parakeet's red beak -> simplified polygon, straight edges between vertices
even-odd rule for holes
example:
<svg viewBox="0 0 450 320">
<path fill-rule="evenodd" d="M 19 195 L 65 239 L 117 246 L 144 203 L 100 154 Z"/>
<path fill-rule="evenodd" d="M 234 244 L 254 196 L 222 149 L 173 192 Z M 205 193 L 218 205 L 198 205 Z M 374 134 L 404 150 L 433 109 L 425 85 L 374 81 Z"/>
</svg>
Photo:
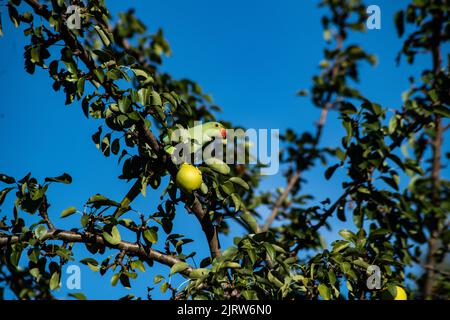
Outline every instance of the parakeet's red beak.
<svg viewBox="0 0 450 320">
<path fill-rule="evenodd" d="M 222 138 L 224 138 L 224 140 L 227 136 L 226 129 L 221 129 L 221 132 L 220 130 Z"/>
</svg>

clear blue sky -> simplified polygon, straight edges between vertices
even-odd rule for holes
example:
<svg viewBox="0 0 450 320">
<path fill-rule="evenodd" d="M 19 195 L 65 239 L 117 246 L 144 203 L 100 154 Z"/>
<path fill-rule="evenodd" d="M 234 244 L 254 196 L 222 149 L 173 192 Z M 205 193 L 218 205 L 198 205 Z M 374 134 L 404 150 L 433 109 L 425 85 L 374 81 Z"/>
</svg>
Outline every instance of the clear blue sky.
<svg viewBox="0 0 450 320">
<path fill-rule="evenodd" d="M 284 0 L 280 1 L 252 0 L 244 1 L 231 0 L 224 2 L 206 0 L 190 1 L 114 1 L 108 0 L 113 16 L 120 12 L 133 7 L 152 33 L 162 26 L 173 51 L 173 56 L 165 61 L 163 68 L 177 78 L 187 77 L 199 82 L 202 87 L 225 110 L 218 116 L 249 128 L 292 128 L 298 131 L 312 128 L 320 113 L 307 99 L 294 96 L 297 90 L 311 87 L 311 77 L 317 73 L 324 45 L 317 1 Z M 62 210 L 73 205 L 80 208 L 89 197 L 98 192 L 114 199 L 121 199 L 129 187 L 125 182 L 117 179 L 121 169 L 114 158 L 104 158 L 91 141 L 91 137 L 100 123 L 85 118 L 78 103 L 64 107 L 64 95 L 53 91 L 47 73 L 39 70 L 32 77 L 25 72 L 23 66 L 23 47 L 26 42 L 21 31 L 13 30 L 2 7 L 4 38 L 0 39 L 0 144 L 2 149 L 0 159 L 0 172 L 22 178 L 29 170 L 39 179 L 67 172 L 71 174 L 74 180 L 71 185 L 53 185 L 48 194 L 52 205 L 49 213 L 55 220 Z M 350 38 L 378 56 L 378 64 L 374 69 L 365 64 L 362 68 L 360 89 L 369 98 L 389 108 L 398 108 L 401 103 L 401 93 L 408 88 L 407 77 L 428 66 L 430 62 L 428 58 L 419 59 L 413 68 L 403 63 L 399 68 L 394 61 L 400 46 L 392 21 L 393 14 L 408 2 L 403 0 L 393 1 L 380 0 L 367 3 L 380 5 L 382 14 L 382 28 Z M 102 278 L 82 265 L 82 291 L 91 299 L 117 298 L 130 293 L 119 285 L 113 289 L 109 284 L 110 272 Z M 345 173 L 339 173 L 330 181 L 323 180 L 323 167 L 308 173 L 309 182 L 307 192 L 316 195 L 318 200 L 337 197 L 340 192 L 340 183 Z M 197 251 L 197 263 L 208 253 L 203 235 L 191 216 L 179 210 L 174 231 L 197 240 L 189 249 Z M 147 286 L 151 286 L 154 274 L 168 274 L 168 269 L 156 265 L 132 282 L 133 293 L 145 298 Z M 337 147 L 342 131 L 333 113 L 325 129 L 323 143 Z M 152 212 L 158 202 L 159 193 L 150 193 L 147 197 L 138 200 L 136 207 L 143 212 Z M 284 184 L 281 174 L 265 179 L 261 190 Z M 56 221 L 57 226 L 68 227 L 78 224 L 78 216 L 73 216 L 64 221 Z M 76 252 L 76 259 L 89 256 L 81 246 Z M 325 235 L 328 243 L 338 238 L 336 231 Z M 232 236 L 222 239 L 223 248 L 231 245 Z M 243 232 L 239 227 L 233 226 L 233 237 Z M 157 287 L 152 295 L 156 298 L 164 298 Z M 57 294 L 62 297 L 70 291 L 63 288 Z M 344 225 L 335 221 L 333 227 L 338 230 Z M 174 287 L 183 281 L 177 277 L 173 281 Z M 444 148 L 449 149 L 448 140 Z M 7 206 L 1 214 L 7 213 Z"/>
</svg>

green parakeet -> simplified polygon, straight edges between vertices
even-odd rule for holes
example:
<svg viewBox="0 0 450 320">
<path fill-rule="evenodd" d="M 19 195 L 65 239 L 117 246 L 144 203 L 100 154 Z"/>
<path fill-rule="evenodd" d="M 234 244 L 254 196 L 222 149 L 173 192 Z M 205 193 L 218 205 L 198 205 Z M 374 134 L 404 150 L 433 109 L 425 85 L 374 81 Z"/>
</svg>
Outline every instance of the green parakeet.
<svg viewBox="0 0 450 320">
<path fill-rule="evenodd" d="M 201 149 L 205 144 L 211 141 L 215 138 L 217 139 L 221 139 L 225 145 L 227 141 L 227 135 L 225 127 L 221 123 L 217 122 L 208 122 L 206 123 L 197 125 L 188 129 L 178 128 L 170 133 L 170 138 L 169 135 L 164 137 L 163 140 L 166 143 L 170 142 L 181 143 L 191 143 L 190 148 L 190 153 L 195 153 Z M 175 147 L 169 144 L 165 149 L 167 153 L 172 154 L 175 152 Z"/>
</svg>

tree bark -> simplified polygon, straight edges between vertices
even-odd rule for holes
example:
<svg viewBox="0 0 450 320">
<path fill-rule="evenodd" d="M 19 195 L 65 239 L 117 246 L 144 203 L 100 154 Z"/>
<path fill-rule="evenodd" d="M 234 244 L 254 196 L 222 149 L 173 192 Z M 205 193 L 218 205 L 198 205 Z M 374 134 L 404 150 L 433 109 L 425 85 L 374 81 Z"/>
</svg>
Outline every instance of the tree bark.
<svg viewBox="0 0 450 320">
<path fill-rule="evenodd" d="M 143 261 L 154 260 L 164 265 L 171 266 L 182 261 L 173 256 L 168 255 L 154 249 L 149 248 L 145 248 L 135 243 L 124 241 L 119 242 L 117 245 L 113 245 L 104 240 L 100 235 L 98 235 L 87 233 L 82 234 L 76 232 L 56 229 L 48 232 L 41 240 L 43 242 L 50 240 L 60 240 L 69 243 L 93 243 L 126 252 L 127 255 L 140 257 Z M 19 242 L 19 237 L 15 236 L 0 236 L 0 247 L 8 246 L 15 243 Z M 185 276 L 194 269 L 191 266 L 184 271 Z"/>
</svg>

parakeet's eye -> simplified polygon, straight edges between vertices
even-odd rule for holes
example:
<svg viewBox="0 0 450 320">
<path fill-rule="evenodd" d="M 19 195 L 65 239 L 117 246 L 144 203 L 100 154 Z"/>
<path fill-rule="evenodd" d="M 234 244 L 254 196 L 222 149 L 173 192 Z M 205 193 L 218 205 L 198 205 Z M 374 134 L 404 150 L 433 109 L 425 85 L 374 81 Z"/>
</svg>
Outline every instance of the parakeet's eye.
<svg viewBox="0 0 450 320">
<path fill-rule="evenodd" d="M 215 124 L 215 127 L 219 127 L 219 125 L 217 124 Z"/>
</svg>

